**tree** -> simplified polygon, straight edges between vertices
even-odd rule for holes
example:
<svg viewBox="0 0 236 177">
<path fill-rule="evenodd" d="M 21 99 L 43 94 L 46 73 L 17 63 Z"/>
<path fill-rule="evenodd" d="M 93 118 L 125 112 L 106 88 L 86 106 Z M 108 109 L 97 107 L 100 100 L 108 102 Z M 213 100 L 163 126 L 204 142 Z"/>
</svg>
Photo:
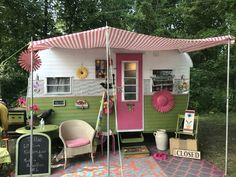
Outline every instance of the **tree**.
<svg viewBox="0 0 236 177">
<path fill-rule="evenodd" d="M 0 73 L 1 93 L 2 97 L 6 98 L 10 102 L 12 102 L 18 94 L 25 94 L 26 92 L 28 75 L 19 66 L 17 62 L 19 54 L 22 50 L 18 49 L 26 49 L 31 37 L 34 39 L 39 39 L 48 35 L 53 34 L 53 29 L 52 31 L 53 23 L 52 12 L 50 12 L 48 7 L 47 9 L 49 12 L 45 18 L 44 9 L 45 7 L 43 2 L 35 0 L 30 0 L 22 1 L 18 0 L 12 1 L 7 1 L 1 0 L 0 3 L 0 68 Z"/>
<path fill-rule="evenodd" d="M 106 25 L 114 27 L 126 27 L 127 23 L 127 16 L 132 6 L 132 0 L 90 0 L 92 1 L 82 0 L 79 1 L 75 0 L 57 0 L 57 11 L 58 9 L 57 17 L 57 21 L 58 31 L 62 31 L 66 33 L 71 33 L 76 32 L 83 31 L 96 28 L 105 26 Z"/>
</svg>

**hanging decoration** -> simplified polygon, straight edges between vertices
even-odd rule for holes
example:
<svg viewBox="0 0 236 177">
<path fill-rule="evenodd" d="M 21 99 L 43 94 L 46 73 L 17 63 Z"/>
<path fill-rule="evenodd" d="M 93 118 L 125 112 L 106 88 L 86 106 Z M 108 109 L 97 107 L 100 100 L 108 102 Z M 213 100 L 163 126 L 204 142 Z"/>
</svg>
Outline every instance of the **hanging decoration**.
<svg viewBox="0 0 236 177">
<path fill-rule="evenodd" d="M 135 104 L 128 103 L 127 105 L 128 109 L 129 112 L 133 112 L 134 110 L 134 108 Z"/>
<path fill-rule="evenodd" d="M 175 88 L 177 93 L 181 94 L 188 93 L 189 91 L 189 80 L 184 78 L 186 77 L 183 75 L 182 75 L 180 79 L 175 79 Z"/>
<path fill-rule="evenodd" d="M 152 104 L 155 109 L 159 112 L 169 112 L 174 106 L 174 98 L 172 94 L 167 90 L 162 90 L 158 92 L 155 92 L 152 97 Z"/>
<path fill-rule="evenodd" d="M 103 112 L 106 114 L 108 114 L 108 102 L 106 99 L 103 104 Z M 109 100 L 109 114 L 112 114 L 113 110 L 113 101 L 111 97 Z"/>
<path fill-rule="evenodd" d="M 89 106 L 87 101 L 85 100 L 78 100 L 75 102 L 75 106 L 79 109 L 87 109 L 88 107 Z"/>
<path fill-rule="evenodd" d="M 76 76 L 81 79 L 85 79 L 88 75 L 88 69 L 86 67 L 82 66 L 80 66 L 76 71 Z"/>
<path fill-rule="evenodd" d="M 34 81 L 33 88 L 34 93 L 40 93 L 40 85 L 38 81 Z"/>
<path fill-rule="evenodd" d="M 22 69 L 26 70 L 27 72 L 31 72 L 31 51 L 27 50 L 23 51 L 20 55 L 18 62 Z M 32 60 L 33 66 L 33 71 L 36 71 L 41 65 L 41 61 L 39 55 L 37 53 L 33 52 L 33 62 Z"/>
</svg>

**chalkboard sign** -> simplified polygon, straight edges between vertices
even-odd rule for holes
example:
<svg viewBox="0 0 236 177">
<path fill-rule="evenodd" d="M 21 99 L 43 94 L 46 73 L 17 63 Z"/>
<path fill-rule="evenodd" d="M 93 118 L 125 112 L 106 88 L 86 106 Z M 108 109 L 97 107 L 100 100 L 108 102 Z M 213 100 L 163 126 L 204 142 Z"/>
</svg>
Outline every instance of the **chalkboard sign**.
<svg viewBox="0 0 236 177">
<path fill-rule="evenodd" d="M 33 142 L 32 163 L 32 174 L 33 176 L 46 175 L 50 175 L 51 171 L 51 141 L 48 135 L 41 133 L 34 133 L 33 136 Z M 22 135 L 22 136 L 18 138 L 17 142 L 16 151 L 16 176 L 29 176 L 30 174 L 30 134 L 26 134 L 28 135 Z"/>
</svg>

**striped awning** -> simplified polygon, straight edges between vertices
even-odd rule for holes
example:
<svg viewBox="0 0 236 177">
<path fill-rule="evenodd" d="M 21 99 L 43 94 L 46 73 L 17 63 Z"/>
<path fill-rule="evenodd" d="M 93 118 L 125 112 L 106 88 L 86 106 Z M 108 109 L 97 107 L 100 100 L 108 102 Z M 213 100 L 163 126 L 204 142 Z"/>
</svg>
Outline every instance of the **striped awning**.
<svg viewBox="0 0 236 177">
<path fill-rule="evenodd" d="M 182 52 L 190 52 L 225 44 L 229 41 L 234 44 L 235 37 L 230 35 L 224 36 L 214 37 L 199 39 L 181 39 L 167 38 L 155 36 L 151 36 L 128 31 L 111 27 L 103 27 L 95 29 L 86 31 L 62 36 L 45 39 L 43 40 L 33 41 L 33 50 L 42 50 L 51 48 L 55 47 L 59 48 L 78 49 L 100 48 L 104 48 L 106 45 L 106 29 L 109 35 L 110 48 L 122 49 L 133 50 L 150 51 L 171 50 L 178 50 Z M 31 48 L 32 44 L 28 47 Z"/>
</svg>

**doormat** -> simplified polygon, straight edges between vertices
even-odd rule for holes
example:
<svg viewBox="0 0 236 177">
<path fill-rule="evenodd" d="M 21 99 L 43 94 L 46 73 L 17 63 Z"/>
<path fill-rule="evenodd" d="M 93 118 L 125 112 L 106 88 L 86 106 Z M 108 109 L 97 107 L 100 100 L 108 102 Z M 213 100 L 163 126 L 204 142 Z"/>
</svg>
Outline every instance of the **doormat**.
<svg viewBox="0 0 236 177">
<path fill-rule="evenodd" d="M 141 146 L 135 146 L 123 147 L 122 150 L 123 154 L 125 158 L 140 158 L 150 156 L 150 153 L 147 147 L 143 145 Z"/>
</svg>

